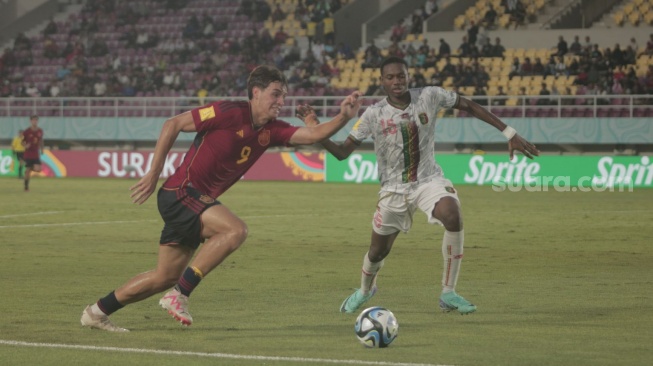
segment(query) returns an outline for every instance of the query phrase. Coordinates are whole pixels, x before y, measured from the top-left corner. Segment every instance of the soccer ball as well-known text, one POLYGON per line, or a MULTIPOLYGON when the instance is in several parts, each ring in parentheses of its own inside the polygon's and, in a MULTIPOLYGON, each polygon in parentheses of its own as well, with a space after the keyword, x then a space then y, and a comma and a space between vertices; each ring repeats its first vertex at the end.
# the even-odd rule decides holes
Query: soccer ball
POLYGON ((356 336, 363 345, 370 348, 383 348, 388 346, 397 337, 399 325, 396 318, 392 312, 385 308, 376 306, 368 308, 362 311, 356 320, 355 329, 356 336))

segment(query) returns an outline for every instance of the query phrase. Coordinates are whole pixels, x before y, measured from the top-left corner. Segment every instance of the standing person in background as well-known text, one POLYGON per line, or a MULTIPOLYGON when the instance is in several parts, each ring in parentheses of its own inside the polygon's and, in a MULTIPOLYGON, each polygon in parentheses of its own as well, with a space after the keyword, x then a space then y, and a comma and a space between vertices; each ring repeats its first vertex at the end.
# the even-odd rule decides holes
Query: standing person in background
POLYGON ((251 72, 247 81, 248 101, 220 101, 188 111, 166 120, 155 148, 151 169, 131 188, 133 203, 142 204, 154 192, 167 155, 181 132, 197 132, 194 141, 181 164, 172 176, 165 181, 157 193, 158 208, 164 222, 159 243, 158 263, 155 269, 137 275, 115 290, 84 309, 81 319, 82 326, 116 332, 125 332, 129 330, 113 325, 108 316, 127 305, 144 299, 173 287, 159 301, 160 306, 184 325, 191 325, 193 321, 188 308, 188 298, 199 282, 241 245, 247 237, 247 224, 216 199, 239 180, 270 146, 311 145, 333 135, 358 113, 362 101, 358 92, 351 93, 341 104, 339 114, 330 121, 315 127, 296 127, 278 119, 287 93, 287 83, 283 72, 273 67, 259 66, 251 72))
MULTIPOLYGON (((442 225, 445 229, 442 245, 444 263, 439 301, 440 308, 444 311, 456 310, 462 314, 473 313, 477 307, 455 292, 463 254, 464 233, 461 207, 457 193, 451 182, 445 178, 441 168, 435 160, 435 127, 438 110, 445 108, 455 108, 464 111, 501 131, 508 141, 509 154, 512 160, 515 149, 530 158, 540 154, 536 147, 518 135, 516 131, 480 105, 451 91, 438 87, 427 87, 409 90, 408 66, 404 58, 388 57, 380 64, 381 84, 386 93, 387 98, 367 108, 353 128, 348 138, 340 145, 328 140, 322 141, 322 145, 339 160, 344 160, 367 138, 372 137, 377 158, 381 189, 372 222, 371 244, 363 259, 361 287, 343 301, 340 312, 353 313, 375 294, 377 276, 399 233, 406 232, 411 228, 415 211, 419 208, 426 214, 429 223, 442 225)), ((310 107, 297 113, 307 126, 313 126, 320 122, 310 107)))
POLYGON ((18 168, 17 175, 18 179, 23 178, 23 169, 25 164, 24 157, 25 148, 24 143, 23 134, 23 130, 19 130, 17 134, 12 141, 12 151, 16 157, 18 164, 18 168))
POLYGON ((43 134, 43 130, 38 125, 39 119, 39 115, 32 115, 30 118, 30 127, 23 131, 23 140, 25 149, 24 156, 26 171, 25 169, 24 182, 24 190, 29 192, 29 184, 32 171, 33 172, 41 172, 41 164, 40 157, 42 153, 44 145, 43 134))

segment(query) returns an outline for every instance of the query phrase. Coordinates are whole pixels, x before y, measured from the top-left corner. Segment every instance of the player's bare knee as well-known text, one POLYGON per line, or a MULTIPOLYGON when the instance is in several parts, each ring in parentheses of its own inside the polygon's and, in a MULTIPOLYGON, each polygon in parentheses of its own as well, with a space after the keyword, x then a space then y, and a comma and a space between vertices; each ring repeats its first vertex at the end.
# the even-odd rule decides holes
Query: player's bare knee
POLYGON ((391 248, 389 247, 374 247, 369 249, 368 253, 368 257, 371 262, 376 263, 382 261, 390 252, 391 248))
POLYGON ((463 226, 462 218, 458 210, 452 210, 440 215, 439 219, 442 224, 447 231, 457 232, 462 230, 463 226))

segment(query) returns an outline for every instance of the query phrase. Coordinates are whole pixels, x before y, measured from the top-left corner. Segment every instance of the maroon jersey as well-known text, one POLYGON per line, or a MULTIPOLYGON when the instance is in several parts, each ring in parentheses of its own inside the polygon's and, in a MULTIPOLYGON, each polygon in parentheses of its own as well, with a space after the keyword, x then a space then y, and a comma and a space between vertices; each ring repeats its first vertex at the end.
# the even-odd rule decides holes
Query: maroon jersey
POLYGON ((196 128, 197 134, 181 165, 177 169, 174 174, 167 179, 163 186, 167 188, 175 188, 190 185, 203 193, 215 198, 219 196, 242 177, 268 148, 272 146, 285 146, 298 128, 280 120, 272 120, 259 129, 254 129, 249 104, 245 101, 220 101, 198 108, 191 111, 196 128))
POLYGON ((25 144, 27 145, 24 154, 24 159, 40 159, 40 152, 41 144, 43 136, 43 131, 40 127, 35 130, 28 128, 23 131, 23 136, 25 144))

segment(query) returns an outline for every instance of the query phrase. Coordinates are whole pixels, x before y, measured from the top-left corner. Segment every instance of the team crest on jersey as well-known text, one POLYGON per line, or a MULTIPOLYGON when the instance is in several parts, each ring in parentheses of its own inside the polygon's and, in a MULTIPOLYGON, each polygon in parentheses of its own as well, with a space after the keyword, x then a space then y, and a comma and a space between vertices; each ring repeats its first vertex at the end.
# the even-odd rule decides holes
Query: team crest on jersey
POLYGON ((455 194, 456 192, 454 188, 449 186, 445 187, 445 189, 448 193, 455 194))
POLYGON ((214 202, 215 200, 215 199, 207 195, 201 195, 199 198, 200 201, 206 204, 210 204, 214 202))
POLYGON ((207 120, 215 117, 215 111, 212 105, 209 107, 200 109, 199 111, 200 121, 203 122, 207 120))
POLYGON ((418 116, 421 124, 424 125, 428 124, 428 117, 426 113, 420 113, 418 116))
POLYGON ((258 137, 258 141, 261 146, 267 146, 270 142, 270 131, 266 129, 265 129, 261 131, 258 137))

